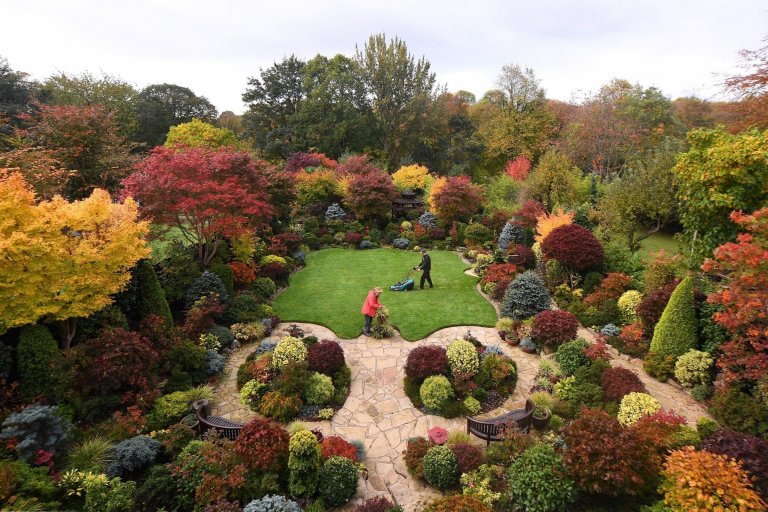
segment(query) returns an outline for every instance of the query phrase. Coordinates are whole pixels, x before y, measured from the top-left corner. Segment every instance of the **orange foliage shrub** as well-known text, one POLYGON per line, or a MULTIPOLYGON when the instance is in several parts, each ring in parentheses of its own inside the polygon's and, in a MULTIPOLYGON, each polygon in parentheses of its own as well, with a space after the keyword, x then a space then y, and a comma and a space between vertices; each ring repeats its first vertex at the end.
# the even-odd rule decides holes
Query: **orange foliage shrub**
POLYGON ((561 207, 557 211, 550 213, 552 214, 545 213, 537 218, 536 231, 537 233, 534 237, 537 242, 542 243, 549 233, 558 227, 571 224, 573 222, 574 214, 573 212, 565 212, 561 207))
POLYGON ((664 477, 661 488, 665 495, 664 503, 675 510, 716 511, 749 511, 766 510, 766 505, 752 488, 748 476, 739 463, 725 456, 712 454, 704 451, 698 452, 691 447, 687 447, 672 452, 667 459, 662 473, 664 477))

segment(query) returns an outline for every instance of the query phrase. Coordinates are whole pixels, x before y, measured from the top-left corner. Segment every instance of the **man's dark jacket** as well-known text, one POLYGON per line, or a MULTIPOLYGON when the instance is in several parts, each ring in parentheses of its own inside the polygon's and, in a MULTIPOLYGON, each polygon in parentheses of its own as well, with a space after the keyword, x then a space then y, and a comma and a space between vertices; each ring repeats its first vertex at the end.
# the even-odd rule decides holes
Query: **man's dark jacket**
POLYGON ((426 272, 430 272, 431 270, 431 259, 429 255, 428 254, 424 254, 421 262, 418 266, 422 271, 426 272))

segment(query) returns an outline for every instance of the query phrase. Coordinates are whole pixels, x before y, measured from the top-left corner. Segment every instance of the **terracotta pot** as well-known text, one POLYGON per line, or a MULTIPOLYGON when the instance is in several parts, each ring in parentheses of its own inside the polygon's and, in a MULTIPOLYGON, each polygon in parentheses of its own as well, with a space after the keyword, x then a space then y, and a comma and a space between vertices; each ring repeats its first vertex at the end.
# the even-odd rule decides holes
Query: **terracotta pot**
POLYGON ((318 443, 322 442, 324 438, 324 436, 322 432, 318 429, 314 429, 310 431, 316 436, 318 443))
POLYGON ((539 418, 535 416, 532 416, 532 424, 536 430, 543 431, 548 425, 552 416, 548 412, 543 418, 539 418))
POLYGON ((506 332, 504 331, 498 331, 498 334, 501 339, 502 340, 506 340, 506 332))
POLYGON ((518 346, 520 342, 519 338, 513 337, 506 339, 507 344, 511 346, 518 346))
POLYGON ((536 353, 536 349, 531 347, 525 346, 520 346, 520 349, 524 352, 530 354, 534 354, 536 353))

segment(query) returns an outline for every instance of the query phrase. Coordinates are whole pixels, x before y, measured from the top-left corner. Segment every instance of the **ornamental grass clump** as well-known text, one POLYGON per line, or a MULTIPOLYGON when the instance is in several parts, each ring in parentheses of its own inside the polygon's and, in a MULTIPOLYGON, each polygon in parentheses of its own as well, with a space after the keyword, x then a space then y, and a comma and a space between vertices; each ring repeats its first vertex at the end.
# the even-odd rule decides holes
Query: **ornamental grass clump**
POLYGON ((457 339, 449 344, 446 351, 446 355, 451 372, 455 375, 474 375, 479 370, 479 358, 477 350, 473 344, 468 341, 461 339, 457 339))
POLYGON ((428 450, 423 460, 424 477, 428 483, 439 489, 444 490, 455 486, 458 482, 459 477, 457 460, 455 455, 449 448, 442 446, 434 446, 428 450))
POLYGON ((385 339, 393 336, 395 332, 394 329, 390 323, 390 311, 385 305, 376 311, 371 327, 371 334, 376 339, 385 339))
POLYGON ((651 415, 659 411, 661 408, 659 401, 647 393, 631 392, 624 396, 621 401, 617 418, 622 425, 627 426, 631 425, 644 416, 651 415))
POLYGON ((308 351, 305 344, 301 339, 289 336, 286 336, 279 341, 272 355, 272 364, 273 368, 280 370, 288 364, 294 362, 304 361, 307 357, 308 351))

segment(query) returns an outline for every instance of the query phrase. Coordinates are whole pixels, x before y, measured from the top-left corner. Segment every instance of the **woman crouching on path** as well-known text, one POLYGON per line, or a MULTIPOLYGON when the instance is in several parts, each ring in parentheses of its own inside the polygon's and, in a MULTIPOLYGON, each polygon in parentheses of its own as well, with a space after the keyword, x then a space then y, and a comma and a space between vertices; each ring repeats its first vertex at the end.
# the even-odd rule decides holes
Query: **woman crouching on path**
POLYGON ((382 292, 381 287, 376 287, 368 293, 368 295, 364 303, 361 311, 364 316, 364 323, 363 334, 367 336, 371 336, 371 323, 378 309, 382 307, 382 305, 378 299, 382 292))

